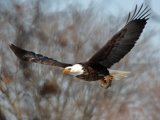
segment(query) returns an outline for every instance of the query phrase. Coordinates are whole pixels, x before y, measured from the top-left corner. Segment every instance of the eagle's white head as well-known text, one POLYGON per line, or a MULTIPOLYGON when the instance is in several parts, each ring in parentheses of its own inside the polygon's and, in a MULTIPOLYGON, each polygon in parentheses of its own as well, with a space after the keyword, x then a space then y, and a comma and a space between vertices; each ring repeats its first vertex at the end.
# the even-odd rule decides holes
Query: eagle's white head
POLYGON ((65 69, 64 67, 63 73, 66 74, 70 74, 75 76, 80 75, 84 73, 83 66, 80 64, 74 64, 74 65, 66 67, 65 69))

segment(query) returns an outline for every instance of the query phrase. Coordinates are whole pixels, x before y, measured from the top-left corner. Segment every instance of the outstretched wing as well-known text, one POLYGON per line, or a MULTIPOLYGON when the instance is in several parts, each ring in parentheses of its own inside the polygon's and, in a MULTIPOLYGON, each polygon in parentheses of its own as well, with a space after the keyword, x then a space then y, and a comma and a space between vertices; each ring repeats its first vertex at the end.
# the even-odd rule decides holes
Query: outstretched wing
POLYGON ((127 22, 125 26, 116 34, 109 40, 107 44, 105 44, 103 48, 102 48, 94 55, 90 59, 88 62, 90 64, 98 63, 99 64, 106 66, 107 68, 111 67, 114 63, 119 62, 134 46, 136 42, 139 38, 149 18, 150 13, 150 9, 147 7, 143 8, 143 3, 139 9, 137 9, 137 5, 131 17, 130 13, 129 13, 127 22))
POLYGON ((10 45, 9 45, 11 49, 15 54, 18 58, 24 61, 26 61, 38 63, 47 65, 51 65, 60 67, 64 67, 63 68, 71 65, 72 64, 62 63, 51 58, 49 58, 40 54, 35 54, 34 52, 28 51, 27 51, 16 46, 12 44, 10 45))

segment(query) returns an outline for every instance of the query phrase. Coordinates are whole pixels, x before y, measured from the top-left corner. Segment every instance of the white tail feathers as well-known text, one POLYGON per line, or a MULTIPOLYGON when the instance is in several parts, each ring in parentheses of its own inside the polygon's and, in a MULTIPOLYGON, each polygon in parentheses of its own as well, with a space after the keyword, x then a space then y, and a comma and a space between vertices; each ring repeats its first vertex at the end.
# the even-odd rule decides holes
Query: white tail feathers
POLYGON ((113 79, 116 80, 120 80, 125 78, 129 76, 128 75, 131 73, 129 71, 125 71, 115 70, 108 69, 111 76, 113 76, 113 79))

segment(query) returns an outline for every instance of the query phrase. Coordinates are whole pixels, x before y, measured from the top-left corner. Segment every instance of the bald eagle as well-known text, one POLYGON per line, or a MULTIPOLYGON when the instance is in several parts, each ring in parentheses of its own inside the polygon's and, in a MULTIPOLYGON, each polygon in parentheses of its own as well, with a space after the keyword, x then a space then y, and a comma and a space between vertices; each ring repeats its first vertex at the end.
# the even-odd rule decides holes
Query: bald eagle
POLYGON ((130 73, 126 71, 112 70, 109 69, 112 65, 120 61, 134 46, 136 42, 139 38, 149 18, 150 12, 150 8, 146 7, 143 7, 143 4, 138 8, 136 4, 136 6, 134 12, 132 12, 132 14, 129 12, 128 18, 126 23, 124 27, 113 36, 104 46, 91 57, 88 61, 74 64, 63 63, 51 58, 49 58, 40 54, 37 54, 33 52, 25 50, 14 45, 15 44, 10 44, 11 49, 19 59, 26 61, 38 63, 48 65, 57 66, 63 68, 63 73, 72 75, 80 79, 87 81, 99 81, 99 83, 102 87, 107 88, 111 86, 112 79, 113 80, 117 80, 121 79, 125 77, 130 73))

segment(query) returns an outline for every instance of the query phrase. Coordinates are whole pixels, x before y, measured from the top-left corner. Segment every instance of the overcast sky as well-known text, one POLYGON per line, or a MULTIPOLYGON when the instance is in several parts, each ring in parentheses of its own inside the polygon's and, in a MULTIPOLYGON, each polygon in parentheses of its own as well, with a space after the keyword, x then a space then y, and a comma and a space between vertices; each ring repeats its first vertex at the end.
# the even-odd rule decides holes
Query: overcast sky
MULTIPOLYGON (((86 9, 91 5, 91 1, 92 3, 98 11, 98 12, 102 14, 104 13, 109 15, 111 14, 116 16, 119 15, 125 16, 129 13, 127 12, 134 10, 136 4, 140 6, 143 3, 145 3, 144 0, 54 0, 54 3, 53 0, 44 0, 45 4, 42 5, 46 12, 61 11, 62 11, 71 5, 75 5, 79 7, 81 9, 86 9), (47 1, 47 5, 46 3, 47 1)), ((152 10, 153 11, 158 15, 160 16, 160 9, 159 4, 160 6, 160 0, 147 0, 150 2, 152 10)), ((158 22, 152 21, 151 18, 148 25, 147 23, 147 28, 145 29, 153 29, 158 32, 160 32, 160 22, 158 22)), ((159 47, 160 41, 160 34, 154 38, 154 42, 153 43, 159 47)))
MULTIPOLYGON (((120 14, 123 17, 127 15, 129 11, 135 10, 134 9, 136 4, 140 6, 143 3, 145 3, 144 0, 41 0, 41 7, 43 11, 45 14, 50 13, 52 13, 56 11, 62 11, 66 9, 71 6, 76 6, 78 10, 79 9, 81 10, 86 9, 92 4, 97 11, 97 12, 102 14, 103 15, 107 14, 108 15, 113 15, 119 17, 120 14)), ((160 6, 160 0, 147 0, 150 2, 152 10, 153 11, 158 15, 160 16, 160 9, 159 4, 160 6)), ((160 23, 159 21, 152 21, 152 19, 150 19, 149 22, 149 24, 147 24, 146 29, 153 29, 159 33, 160 33, 160 23)), ((12 7, 12 5, 10 4, 12 0, 0 0, 1 7, 0 9, 3 10, 3 7, 8 8, 8 9, 12 7)), ((20 3, 28 3, 28 6, 32 5, 31 4, 31 2, 35 2, 35 0, 14 0, 17 1, 20 3)), ((159 46, 160 42, 160 34, 158 36, 158 33, 154 40, 153 44, 154 43, 159 46)))
MULTIPOLYGON (((75 0, 77 1, 73 0, 54 0, 54 3, 53 0, 44 0, 42 3, 42 7, 47 13, 57 11, 62 11, 66 9, 71 5, 73 6, 75 5, 79 7, 81 9, 87 9, 90 4, 93 3, 97 10, 98 10, 103 13, 110 14, 112 14, 116 16, 118 14, 124 15, 128 14, 128 12, 133 10, 134 9, 136 4, 140 6, 143 2, 145 4, 144 0, 112 0, 75 0)), ((160 9, 159 4, 160 6, 160 1, 158 0, 148 0, 151 4, 152 11, 153 11, 160 16, 160 9)), ((160 25, 156 27, 159 27, 160 29, 160 25)), ((18 1, 23 1, 21 0, 20 0, 18 1)), ((26 0, 22 0, 24 1, 26 0)))

